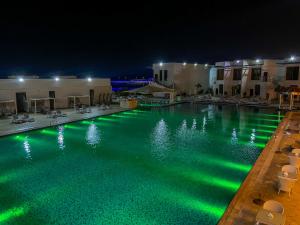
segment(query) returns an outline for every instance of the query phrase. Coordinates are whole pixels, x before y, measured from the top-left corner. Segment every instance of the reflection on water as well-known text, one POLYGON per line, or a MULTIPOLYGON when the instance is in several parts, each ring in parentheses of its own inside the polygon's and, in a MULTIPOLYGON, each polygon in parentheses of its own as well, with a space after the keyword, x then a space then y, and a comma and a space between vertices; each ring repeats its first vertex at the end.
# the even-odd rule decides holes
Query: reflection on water
POLYGON ((209 105, 208 108, 207 115, 209 120, 213 120, 215 116, 215 106, 213 105, 209 105))
POLYGON ((254 143, 255 139, 255 129, 252 129, 252 132, 250 136, 250 143, 254 143))
POLYGON ((167 154, 169 150, 170 144, 170 136, 166 122, 162 119, 156 124, 156 125, 151 136, 151 152, 154 157, 160 160, 161 160, 167 157, 167 154))
POLYGON ((191 126, 188 123, 186 119, 182 120, 182 121, 179 127, 177 128, 176 133, 176 144, 178 149, 184 149, 188 151, 188 149, 190 149, 191 144, 193 145, 201 140, 201 136, 203 136, 201 133, 201 131, 197 130, 197 120, 194 118, 193 118, 191 126))
POLYGON ((205 115, 203 118, 202 129, 203 133, 207 132, 206 131, 206 129, 207 121, 205 115))
POLYGON ((182 141, 184 144, 184 142, 186 139, 188 134, 187 133, 187 123, 186 119, 184 119, 181 124, 178 130, 177 131, 178 140, 182 141))
POLYGON ((90 124, 88 129, 87 131, 86 138, 87 144, 91 145, 94 148, 96 148, 97 144, 99 144, 101 140, 100 135, 100 133, 97 127, 93 122, 92 124, 90 124))
POLYGON ((197 129, 197 122, 195 118, 193 119, 192 128, 190 129, 195 130, 197 129))
POLYGON ((179 130, 179 132, 181 135, 185 135, 187 130, 187 123, 186 119, 184 119, 181 126, 179 130))
POLYGON ((238 140, 237 133, 235 128, 233 128, 231 142, 233 144, 238 144, 238 140))
POLYGON ((31 160, 32 160, 31 151, 31 150, 29 142, 28 136, 26 136, 23 143, 23 146, 26 153, 26 159, 31 160))
POLYGON ((58 135, 57 139, 59 147, 59 149, 63 150, 65 148, 64 141, 64 126, 59 126, 58 129, 58 135))

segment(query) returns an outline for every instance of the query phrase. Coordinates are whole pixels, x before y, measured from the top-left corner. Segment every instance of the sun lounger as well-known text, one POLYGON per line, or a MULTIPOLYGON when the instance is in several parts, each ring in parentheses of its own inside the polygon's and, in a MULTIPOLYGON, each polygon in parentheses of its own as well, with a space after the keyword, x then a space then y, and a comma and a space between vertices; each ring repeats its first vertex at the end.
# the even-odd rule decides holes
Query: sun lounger
POLYGON ((22 119, 24 118, 21 118, 17 115, 13 115, 13 118, 12 123, 15 124, 20 124, 26 122, 22 119))
POLYGON ((274 200, 269 200, 264 203, 263 208, 259 210, 256 216, 256 224, 280 224, 284 225, 285 223, 285 221, 284 208, 282 204, 274 200))
POLYGON ((67 117, 67 114, 63 113, 59 110, 56 111, 58 117, 67 117))
POLYGON ((16 115, 14 115, 13 118, 12 123, 17 124, 19 124, 27 122, 34 122, 35 120, 34 118, 30 118, 29 115, 26 114, 22 116, 16 115))
POLYGON ((280 194, 280 191, 288 192, 289 196, 290 196, 296 180, 291 179, 283 177, 284 176, 278 176, 279 181, 278 186, 278 194, 280 194))
POLYGON ((57 114, 56 111, 51 111, 49 112, 47 117, 50 118, 54 119, 57 118, 57 114))
POLYGON ((293 148, 292 153, 295 154, 300 155, 300 149, 298 148, 294 149, 293 148))
POLYGON ((295 166, 299 172, 300 162, 300 158, 296 156, 292 156, 290 155, 288 156, 290 165, 295 166))
POLYGON ((284 165, 281 169, 281 171, 286 173, 291 174, 296 177, 297 177, 297 174, 298 172, 296 167, 291 165, 284 165))

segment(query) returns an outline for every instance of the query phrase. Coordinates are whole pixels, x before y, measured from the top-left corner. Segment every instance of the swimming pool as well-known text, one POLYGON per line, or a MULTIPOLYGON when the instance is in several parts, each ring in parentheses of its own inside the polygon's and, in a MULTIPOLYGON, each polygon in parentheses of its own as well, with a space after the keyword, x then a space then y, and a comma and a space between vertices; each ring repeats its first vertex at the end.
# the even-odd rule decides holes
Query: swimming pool
POLYGON ((283 116, 269 109, 255 109, 246 107, 184 104, 170 107, 149 110, 139 109, 63 125, 0 138, 0 224, 152 224, 216 224, 228 205, 283 116))

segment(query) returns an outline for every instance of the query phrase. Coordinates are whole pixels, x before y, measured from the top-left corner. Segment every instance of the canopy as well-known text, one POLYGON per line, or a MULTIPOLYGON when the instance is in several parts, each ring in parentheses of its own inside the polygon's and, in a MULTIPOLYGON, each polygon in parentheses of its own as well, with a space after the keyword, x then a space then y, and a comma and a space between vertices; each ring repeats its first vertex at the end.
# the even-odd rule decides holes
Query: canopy
POLYGON ((47 98, 31 98, 30 101, 31 103, 33 100, 34 104, 34 113, 38 112, 37 111, 37 101, 47 101, 54 100, 54 109, 55 107, 55 98, 45 97, 47 98))
POLYGON ((83 95, 79 96, 68 96, 68 98, 73 98, 73 106, 75 111, 76 107, 76 99, 79 98, 77 99, 82 98, 89 98, 89 104, 91 107, 90 96, 91 95, 83 95))
POLYGON ((165 87, 162 85, 158 84, 154 82, 150 82, 148 85, 138 88, 131 90, 127 91, 130 93, 134 93, 147 94, 151 94, 155 92, 174 92, 174 89, 172 89, 165 87))
POLYGON ((16 102, 13 100, 0 100, 0 104, 14 103, 16 102))

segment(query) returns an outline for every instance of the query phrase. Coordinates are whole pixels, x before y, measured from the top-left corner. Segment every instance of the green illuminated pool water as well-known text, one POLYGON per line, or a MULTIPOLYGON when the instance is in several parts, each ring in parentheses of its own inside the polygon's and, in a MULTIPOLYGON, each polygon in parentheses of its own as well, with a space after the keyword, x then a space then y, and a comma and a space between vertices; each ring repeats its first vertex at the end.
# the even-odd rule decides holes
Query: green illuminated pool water
POLYGON ((194 105, 186 104, 166 108, 147 110, 140 109, 111 115, 31 132, 0 138, 0 224, 73 224, 147 224, 151 225, 178 224, 216 224, 222 215, 266 143, 282 118, 279 114, 269 110, 246 108, 238 108, 233 106, 194 105))

